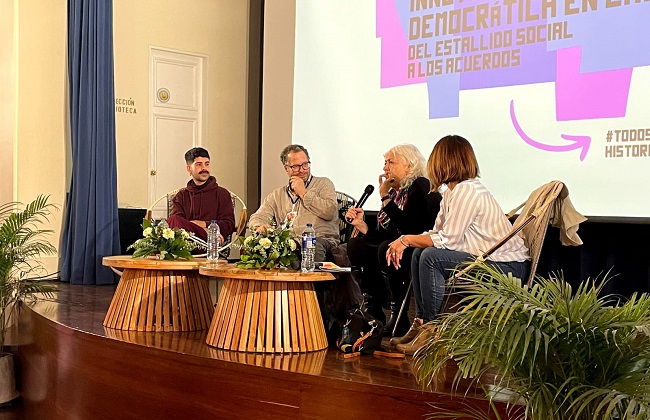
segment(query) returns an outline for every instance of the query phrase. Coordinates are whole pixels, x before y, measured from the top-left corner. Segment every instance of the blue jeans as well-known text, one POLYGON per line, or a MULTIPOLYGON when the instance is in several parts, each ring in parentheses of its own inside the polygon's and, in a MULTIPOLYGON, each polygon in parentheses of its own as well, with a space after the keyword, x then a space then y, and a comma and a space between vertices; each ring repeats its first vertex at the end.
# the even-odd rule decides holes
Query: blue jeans
MULTIPOLYGON (((416 318, 421 318, 425 322, 433 320, 442 309, 446 281, 453 274, 453 270, 461 263, 474 260, 475 256, 468 253, 432 247, 415 250, 411 261, 412 282, 416 306, 416 318)), ((523 262, 499 262, 489 261, 490 264, 498 268, 504 273, 511 273, 515 277, 526 279, 530 265, 529 261, 523 262)))

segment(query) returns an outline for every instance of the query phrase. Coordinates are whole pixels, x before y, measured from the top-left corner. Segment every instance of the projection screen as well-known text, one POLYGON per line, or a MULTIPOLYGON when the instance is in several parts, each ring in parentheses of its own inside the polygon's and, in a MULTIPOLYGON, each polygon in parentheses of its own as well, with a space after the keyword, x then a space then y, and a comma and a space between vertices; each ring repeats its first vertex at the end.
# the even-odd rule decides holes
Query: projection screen
MULTIPOLYGON (((650 1, 625 0, 506 0, 498 2, 475 0, 356 0, 296 1, 295 55, 292 142, 305 145, 314 159, 313 174, 331 177, 337 189, 357 197, 368 183, 375 185, 383 165, 383 152, 399 143, 414 143, 427 159, 437 139, 447 134, 463 135, 472 143, 479 161, 482 180, 507 212, 525 200, 533 188, 555 179, 565 181, 576 209, 588 216, 643 218, 650 216, 650 27, 650 1)), ((367 209, 377 209, 380 203, 377 196, 368 200, 367 209)))

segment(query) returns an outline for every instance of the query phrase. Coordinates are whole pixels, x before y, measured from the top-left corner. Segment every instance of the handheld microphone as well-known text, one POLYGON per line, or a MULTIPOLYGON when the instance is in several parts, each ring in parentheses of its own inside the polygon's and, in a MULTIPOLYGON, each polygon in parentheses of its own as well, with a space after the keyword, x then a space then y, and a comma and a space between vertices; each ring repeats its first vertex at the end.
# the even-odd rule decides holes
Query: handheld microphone
MULTIPOLYGON (((373 192, 374 190, 374 186, 369 184, 370 185, 367 185, 362 195, 357 202, 355 206, 357 208, 361 208, 368 198, 373 192)), ((351 218, 346 218, 347 223, 350 223, 354 220, 351 218)))

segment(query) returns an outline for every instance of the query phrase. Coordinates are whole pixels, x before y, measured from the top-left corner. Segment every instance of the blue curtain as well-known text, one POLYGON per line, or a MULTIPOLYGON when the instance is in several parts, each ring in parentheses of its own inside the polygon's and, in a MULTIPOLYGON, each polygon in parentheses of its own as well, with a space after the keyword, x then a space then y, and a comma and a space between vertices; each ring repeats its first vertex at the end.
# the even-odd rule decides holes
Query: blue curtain
POLYGON ((68 0, 68 65, 72 162, 72 175, 70 189, 67 197, 65 221, 61 247, 61 280, 76 284, 112 284, 117 280, 110 269, 102 266, 102 256, 120 254, 118 210, 117 200, 113 54, 112 0, 68 0))

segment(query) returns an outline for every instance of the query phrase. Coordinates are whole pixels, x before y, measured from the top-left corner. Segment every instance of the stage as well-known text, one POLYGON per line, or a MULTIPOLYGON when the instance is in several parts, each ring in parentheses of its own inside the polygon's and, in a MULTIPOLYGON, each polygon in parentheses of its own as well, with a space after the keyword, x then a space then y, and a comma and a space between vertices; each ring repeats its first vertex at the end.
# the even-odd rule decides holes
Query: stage
MULTIPOLYGON (((320 351, 296 354, 265 354, 218 350, 205 344, 207 331, 179 332, 145 332, 108 329, 102 325, 116 286, 86 286, 55 283, 58 290, 52 299, 42 300, 21 310, 18 325, 12 328, 8 343, 16 358, 19 387, 22 396, 16 407, 0 413, 29 419, 144 418, 236 418, 383 419, 421 418, 434 410, 429 404, 458 409, 460 399, 487 410, 488 402, 480 396, 483 392, 467 384, 462 385, 467 392, 466 396, 451 397, 451 387, 454 371, 452 366, 427 389, 418 384, 412 371, 412 358, 389 358, 369 354, 346 359, 341 351, 333 347, 320 351)), ((216 281, 211 281, 212 298, 216 295, 216 281)), ((507 405, 498 402, 499 410, 505 415, 507 405)))

